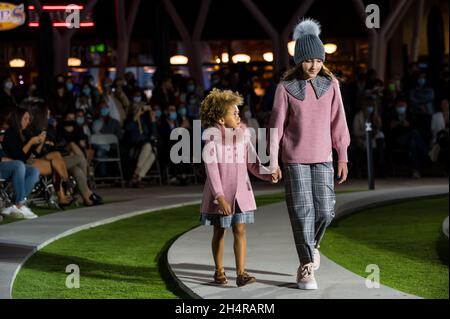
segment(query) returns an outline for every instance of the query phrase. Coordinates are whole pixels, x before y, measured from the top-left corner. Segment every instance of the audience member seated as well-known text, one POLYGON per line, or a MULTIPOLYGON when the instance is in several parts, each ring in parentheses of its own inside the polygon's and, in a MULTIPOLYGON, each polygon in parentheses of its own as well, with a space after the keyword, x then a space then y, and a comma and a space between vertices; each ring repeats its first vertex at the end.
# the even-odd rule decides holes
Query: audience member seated
MULTIPOLYGON (((59 132, 52 127, 49 127, 47 123, 47 117, 48 111, 45 106, 36 106, 33 113, 35 115, 30 126, 30 132, 38 132, 41 130, 47 130, 47 137, 44 152, 48 153, 58 151, 63 157, 64 162, 68 170, 74 176, 85 206, 90 206, 102 204, 101 198, 90 189, 87 182, 88 170, 87 160, 83 152, 76 142, 77 140, 73 137, 77 134, 71 134, 74 130, 75 124, 73 120, 74 114, 69 112, 60 124, 61 128, 59 132)), ((82 139, 85 136, 80 135, 82 139)))
POLYGON ((11 179, 12 186, 14 193, 13 205, 2 209, 0 213, 5 216, 9 216, 13 218, 20 218, 31 219, 39 217, 31 211, 26 205, 26 197, 33 189, 35 185, 39 180, 39 170, 29 165, 24 164, 21 160, 13 160, 7 157, 5 153, 0 146, 0 178, 5 179, 11 179))
POLYGON ((156 159, 156 156, 153 145, 158 136, 156 124, 156 117, 155 112, 151 109, 149 105, 143 105, 135 102, 132 106, 132 110, 125 124, 125 140, 130 148, 129 152, 131 159, 135 162, 137 157, 137 162, 135 166, 132 178, 130 182, 130 186, 135 187, 142 187, 141 179, 145 176, 152 166, 156 159))
MULTIPOLYGON (((123 133, 119 121, 115 119, 110 116, 110 110, 107 104, 103 101, 101 101, 98 108, 99 110, 99 118, 93 122, 92 129, 92 134, 112 134, 116 135, 119 141, 122 139, 122 135, 123 133)), ((107 158, 111 150, 109 145, 92 145, 95 151, 96 157, 101 158, 107 158)), ((100 163, 98 167, 98 174, 103 177, 107 175, 107 168, 105 163, 100 163)))
POLYGON ((68 186, 69 177, 66 165, 60 153, 58 152, 50 152, 45 154, 42 152, 46 139, 46 131, 41 131, 39 135, 30 136, 27 130, 30 123, 30 113, 26 110, 18 107, 11 116, 9 126, 5 133, 2 145, 5 152, 9 158, 16 160, 20 160, 24 163, 31 165, 39 170, 40 175, 46 176, 54 174, 55 179, 55 189, 57 190, 60 206, 71 205, 71 200, 66 196, 63 184, 68 186))
POLYGON ((396 100, 395 111, 391 113, 389 122, 390 124, 389 139, 391 146, 391 152, 393 147, 401 148, 407 150, 409 154, 409 162, 411 165, 413 178, 420 178, 421 176, 420 171, 423 167, 428 156, 428 149, 427 145, 416 129, 412 125, 410 113, 408 111, 408 104, 404 98, 401 97, 396 100))
MULTIPOLYGON (((378 106, 375 99, 371 98, 365 98, 362 102, 362 109, 357 112, 353 120, 353 136, 352 141, 356 151, 355 157, 356 163, 355 167, 361 168, 365 167, 367 150, 366 139, 366 123, 370 123, 372 128, 372 145, 374 152, 375 163, 378 163, 376 168, 380 176, 385 176, 385 162, 384 158, 385 154, 385 136, 382 130, 383 125, 378 106)), ((357 172, 360 174, 363 172, 357 172)))

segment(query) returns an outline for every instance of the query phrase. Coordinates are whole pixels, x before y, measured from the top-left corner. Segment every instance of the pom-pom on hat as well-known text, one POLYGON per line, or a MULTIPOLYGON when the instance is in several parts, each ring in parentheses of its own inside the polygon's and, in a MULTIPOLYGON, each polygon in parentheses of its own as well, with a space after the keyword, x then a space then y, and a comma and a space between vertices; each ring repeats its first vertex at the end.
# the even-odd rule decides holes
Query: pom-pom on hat
POLYGON ((320 59, 325 62, 325 53, 323 44, 319 37, 321 30, 321 26, 315 19, 305 18, 297 24, 294 30, 293 38, 295 42, 294 60, 296 64, 302 63, 304 61, 310 59, 320 59))

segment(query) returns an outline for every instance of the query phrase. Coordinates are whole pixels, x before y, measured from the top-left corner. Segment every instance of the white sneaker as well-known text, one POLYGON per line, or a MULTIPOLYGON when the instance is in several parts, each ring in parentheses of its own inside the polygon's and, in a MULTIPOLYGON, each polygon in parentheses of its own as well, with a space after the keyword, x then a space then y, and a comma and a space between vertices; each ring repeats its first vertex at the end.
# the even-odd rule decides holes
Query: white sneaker
POLYGON ((33 219, 39 217, 34 213, 29 209, 29 208, 24 205, 17 209, 20 210, 22 213, 24 217, 22 218, 29 219, 33 219))
POLYGON ((318 270, 320 266, 320 254, 318 249, 316 247, 314 250, 314 261, 313 266, 314 264, 313 268, 314 270, 318 270))
POLYGON ((24 217, 24 216, 23 212, 18 209, 15 205, 13 205, 2 209, 1 214, 8 217, 19 219, 23 219, 24 217))
POLYGON ((309 263, 307 264, 302 266, 300 265, 298 269, 297 276, 297 286, 299 289, 308 290, 314 290, 318 289, 318 286, 316 281, 314 275, 313 263, 309 263))
POLYGON ((5 216, 9 216, 11 213, 14 205, 12 206, 6 207, 1 210, 0 214, 5 216))

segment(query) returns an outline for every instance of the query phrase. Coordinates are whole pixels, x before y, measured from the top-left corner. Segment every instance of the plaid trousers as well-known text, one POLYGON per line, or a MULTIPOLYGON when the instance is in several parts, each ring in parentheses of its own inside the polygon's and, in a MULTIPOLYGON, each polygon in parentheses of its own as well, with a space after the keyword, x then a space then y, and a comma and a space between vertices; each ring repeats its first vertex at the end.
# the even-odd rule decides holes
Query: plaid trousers
POLYGON ((286 195, 286 202, 291 223, 298 256, 301 264, 306 264, 314 261, 314 248, 318 246, 327 228, 334 217, 335 194, 334 191, 334 170, 332 161, 323 163, 309 164, 299 164, 287 163, 284 167, 284 172, 286 195))

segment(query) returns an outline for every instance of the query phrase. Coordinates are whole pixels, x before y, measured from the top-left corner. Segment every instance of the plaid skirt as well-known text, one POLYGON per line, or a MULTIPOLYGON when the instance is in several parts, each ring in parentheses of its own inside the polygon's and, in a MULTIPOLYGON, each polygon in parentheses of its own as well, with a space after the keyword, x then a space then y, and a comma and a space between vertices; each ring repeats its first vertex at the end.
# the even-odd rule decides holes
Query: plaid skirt
POLYGON ((235 214, 229 215, 202 213, 200 215, 200 221, 202 225, 212 225, 219 226, 222 228, 227 228, 231 227, 235 224, 250 224, 254 223, 254 211, 242 212, 237 202, 235 203, 236 210, 235 214))

